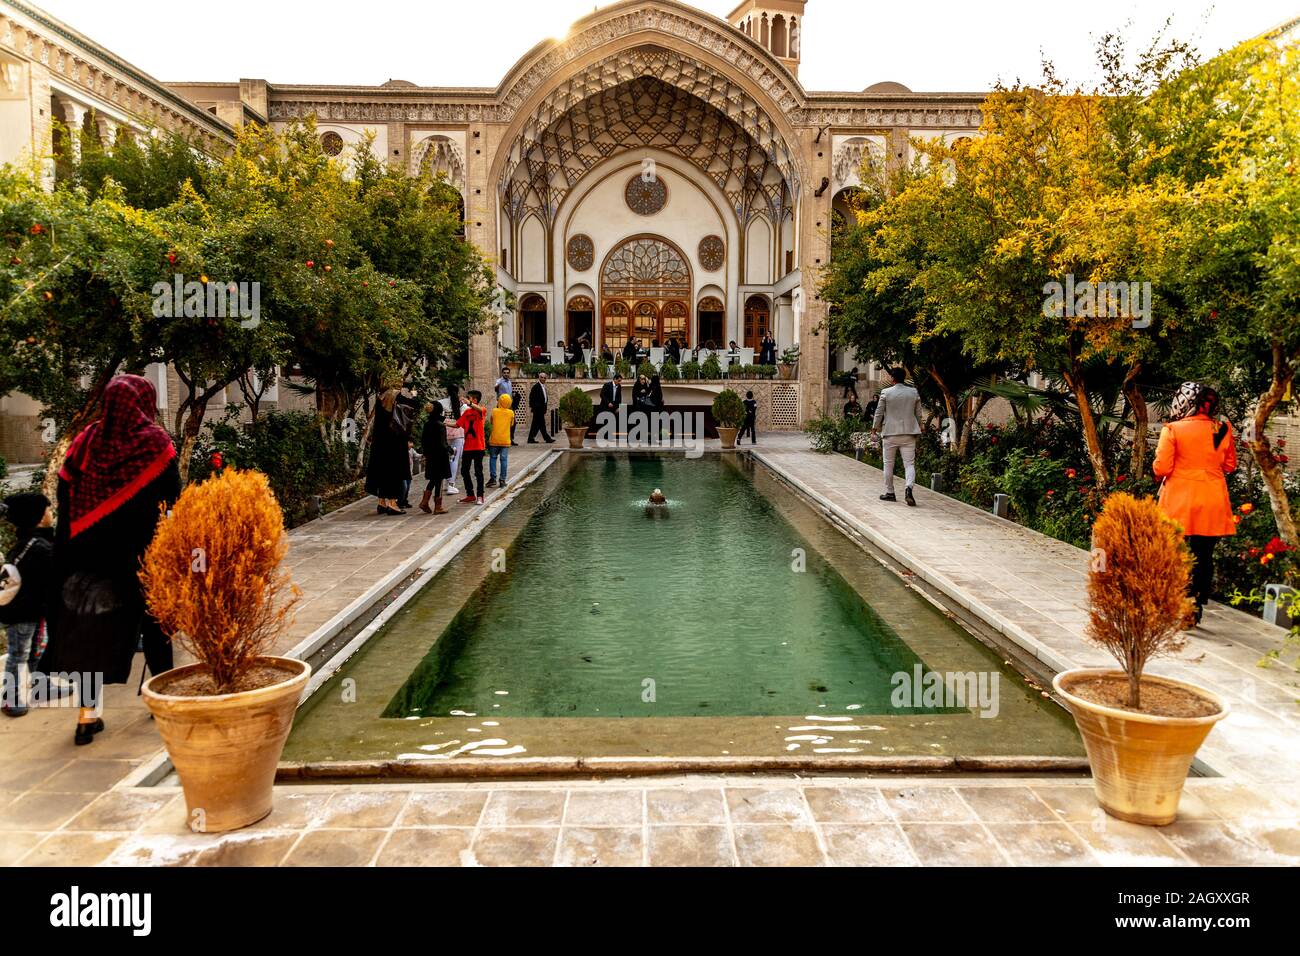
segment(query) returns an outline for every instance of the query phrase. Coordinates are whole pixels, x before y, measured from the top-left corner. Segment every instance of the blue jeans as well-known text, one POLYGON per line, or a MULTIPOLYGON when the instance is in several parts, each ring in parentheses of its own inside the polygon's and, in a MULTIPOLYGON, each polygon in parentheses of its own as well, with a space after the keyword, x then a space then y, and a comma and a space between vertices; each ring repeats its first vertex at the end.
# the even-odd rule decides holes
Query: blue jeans
POLYGON ((6 625, 8 649, 4 674, 3 704, 21 709, 25 702, 25 689, 20 684, 20 666, 24 663, 28 663, 29 675, 37 662, 35 637, 39 626, 38 622, 27 622, 6 625))
POLYGON ((500 457, 500 481, 504 483, 507 477, 509 446, 501 446, 491 445, 489 449, 490 460, 489 465, 489 479, 497 479, 497 461, 500 457))

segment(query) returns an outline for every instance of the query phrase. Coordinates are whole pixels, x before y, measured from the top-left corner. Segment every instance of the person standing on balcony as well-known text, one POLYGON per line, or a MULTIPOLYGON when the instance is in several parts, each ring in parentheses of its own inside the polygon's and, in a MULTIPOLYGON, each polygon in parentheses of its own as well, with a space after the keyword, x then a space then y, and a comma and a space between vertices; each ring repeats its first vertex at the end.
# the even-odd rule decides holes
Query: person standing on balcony
POLYGON ((906 382, 906 371, 899 366, 888 371, 894 384, 881 392, 872 422, 872 436, 881 435, 883 439, 882 446, 884 478, 884 493, 880 495, 880 500, 893 502, 897 500, 894 490, 894 473, 896 453, 902 456, 905 473, 905 487, 904 496, 908 506, 916 506, 913 490, 915 479, 915 462, 917 442, 921 429, 919 414, 919 394, 916 388, 906 382))
POLYGON ((1237 469, 1235 439, 1229 422, 1217 420, 1219 397, 1214 389, 1190 382, 1182 385, 1171 403, 1170 420, 1161 430, 1153 466, 1155 476, 1162 480, 1158 501, 1162 512, 1181 526, 1193 557, 1190 591, 1195 604, 1194 624, 1199 624, 1213 588, 1215 546, 1220 538, 1234 535, 1236 528, 1225 475, 1237 469))

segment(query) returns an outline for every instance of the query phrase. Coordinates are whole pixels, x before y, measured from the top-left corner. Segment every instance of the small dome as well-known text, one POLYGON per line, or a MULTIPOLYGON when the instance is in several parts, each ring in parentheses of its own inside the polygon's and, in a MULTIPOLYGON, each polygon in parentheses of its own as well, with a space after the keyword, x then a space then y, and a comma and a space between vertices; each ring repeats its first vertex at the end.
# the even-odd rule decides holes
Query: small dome
POLYGON ((416 84, 409 81, 397 79, 391 79, 381 85, 381 88, 418 88, 416 84))
POLYGON ((905 94, 914 92, 902 84, 891 81, 884 81, 869 86, 864 89, 863 93, 884 94, 905 94))

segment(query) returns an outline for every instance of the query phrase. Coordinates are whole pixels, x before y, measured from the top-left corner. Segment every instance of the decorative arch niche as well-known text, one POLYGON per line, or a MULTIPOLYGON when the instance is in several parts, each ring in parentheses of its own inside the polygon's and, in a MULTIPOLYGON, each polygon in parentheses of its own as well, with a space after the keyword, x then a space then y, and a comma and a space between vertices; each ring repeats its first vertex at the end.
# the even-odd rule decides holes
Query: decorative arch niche
POLYGON ((534 346, 540 346, 543 351, 548 347, 547 338, 547 305, 544 297, 536 293, 530 293, 520 298, 519 311, 519 327, 517 341, 521 350, 527 350, 534 346))
POLYGON ((771 319, 771 303, 765 295, 753 294, 746 298, 743 312, 742 335, 741 346, 758 348, 764 333, 772 328, 771 319))
POLYGON ((774 219, 798 200, 799 188, 796 161, 772 117, 738 82, 679 52, 651 45, 618 52, 574 75, 545 97, 518 131, 502 164, 498 186, 507 216, 517 223, 534 214, 551 224, 565 196, 590 169, 618 151, 652 146, 685 158, 711 177, 726 195, 735 215, 744 223, 755 209, 764 208, 774 219))
POLYGON ((629 335, 634 335, 646 346, 652 341, 664 342, 669 334, 689 339, 692 278, 689 262, 679 247, 661 236, 647 234, 627 238, 613 248, 602 263, 600 273, 600 290, 602 321, 602 343, 615 350, 626 344, 629 335))

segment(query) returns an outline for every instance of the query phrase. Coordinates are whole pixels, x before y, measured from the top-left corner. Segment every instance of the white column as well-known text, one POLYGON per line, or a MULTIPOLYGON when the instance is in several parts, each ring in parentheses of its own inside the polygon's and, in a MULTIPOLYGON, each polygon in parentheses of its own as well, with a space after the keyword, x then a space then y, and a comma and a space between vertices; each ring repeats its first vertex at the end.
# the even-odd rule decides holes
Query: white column
POLYGON ((118 126, 115 120, 101 115, 96 115, 96 121, 97 129, 101 145, 105 148, 110 148, 114 145, 118 126))
POLYGON ((80 137, 88 107, 60 95, 56 101, 62 114, 61 119, 68 128, 68 143, 71 157, 74 162, 79 162, 81 157, 81 141, 80 137))

